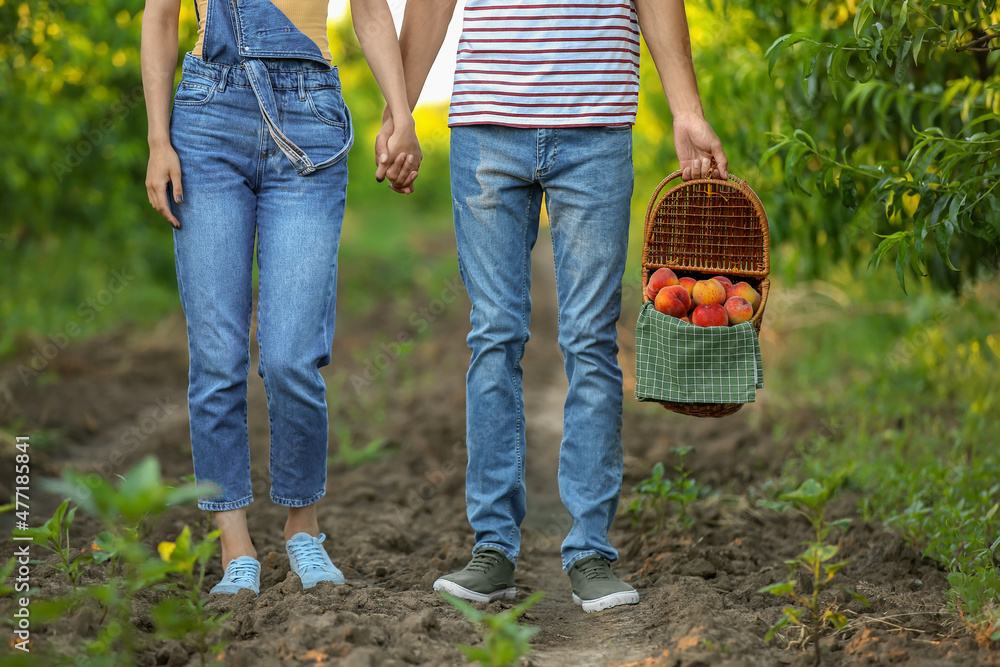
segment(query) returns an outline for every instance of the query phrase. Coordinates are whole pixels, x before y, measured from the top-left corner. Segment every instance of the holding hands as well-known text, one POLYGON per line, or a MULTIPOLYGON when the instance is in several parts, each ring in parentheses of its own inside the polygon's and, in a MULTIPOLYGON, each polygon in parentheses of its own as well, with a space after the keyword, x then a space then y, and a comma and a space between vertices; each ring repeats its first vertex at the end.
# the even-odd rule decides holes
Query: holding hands
POLYGON ((375 178, 379 183, 388 178, 390 182, 390 189, 397 193, 406 194, 412 193, 414 189, 413 184, 417 177, 422 155, 415 132, 415 125, 411 114, 407 113, 403 119, 397 123, 387 106, 383 114, 383 124, 376 138, 375 145, 376 171, 375 178))

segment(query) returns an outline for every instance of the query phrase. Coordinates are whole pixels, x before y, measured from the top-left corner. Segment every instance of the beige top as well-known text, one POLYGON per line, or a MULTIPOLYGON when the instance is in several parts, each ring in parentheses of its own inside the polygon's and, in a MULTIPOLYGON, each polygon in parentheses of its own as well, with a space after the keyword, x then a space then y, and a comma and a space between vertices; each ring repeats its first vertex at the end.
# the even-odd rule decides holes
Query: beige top
MULTIPOLYGON (((273 4, 280 9, 297 28, 316 43, 326 61, 332 61, 327 32, 328 0, 272 0, 273 4)), ((199 37, 192 51, 193 55, 201 57, 205 18, 208 0, 196 0, 200 20, 198 32, 199 37)))

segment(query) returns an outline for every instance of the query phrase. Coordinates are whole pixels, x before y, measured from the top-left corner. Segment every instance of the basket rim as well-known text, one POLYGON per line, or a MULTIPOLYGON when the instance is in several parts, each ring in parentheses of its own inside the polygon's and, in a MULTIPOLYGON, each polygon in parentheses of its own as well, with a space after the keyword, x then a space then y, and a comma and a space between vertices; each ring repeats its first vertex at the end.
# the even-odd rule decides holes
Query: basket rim
POLYGON ((702 265, 649 263, 648 258, 648 248, 650 236, 655 219, 655 215, 663 201, 672 194, 683 188, 704 184, 720 184, 735 188, 749 200, 756 214, 762 237, 763 259, 764 270, 726 270, 730 274, 763 279, 770 274, 770 234, 768 218, 760 198, 745 180, 733 174, 728 174, 728 179, 694 179, 680 182, 664 192, 664 187, 670 182, 681 177, 682 172, 678 170, 667 176, 658 184, 649 200, 645 217, 642 260, 642 265, 644 272, 650 267, 705 272, 714 272, 719 270, 702 265))

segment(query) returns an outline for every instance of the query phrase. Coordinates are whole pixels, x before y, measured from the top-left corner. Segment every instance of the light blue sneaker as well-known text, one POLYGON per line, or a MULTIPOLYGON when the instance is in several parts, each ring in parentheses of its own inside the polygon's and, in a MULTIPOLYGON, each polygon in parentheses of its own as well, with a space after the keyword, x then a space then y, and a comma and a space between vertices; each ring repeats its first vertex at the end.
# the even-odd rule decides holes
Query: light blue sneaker
POLYGON ((285 543, 292 571, 300 577, 304 590, 313 587, 320 581, 331 581, 338 584, 346 583, 342 573, 332 562, 324 548, 320 545, 325 539, 325 534, 321 533, 317 538, 303 532, 296 534, 285 543))
POLYGON ((259 596, 261 564, 251 556, 242 556, 231 560, 225 570, 224 576, 220 582, 210 590, 210 594, 235 594, 242 589, 249 589, 259 596))

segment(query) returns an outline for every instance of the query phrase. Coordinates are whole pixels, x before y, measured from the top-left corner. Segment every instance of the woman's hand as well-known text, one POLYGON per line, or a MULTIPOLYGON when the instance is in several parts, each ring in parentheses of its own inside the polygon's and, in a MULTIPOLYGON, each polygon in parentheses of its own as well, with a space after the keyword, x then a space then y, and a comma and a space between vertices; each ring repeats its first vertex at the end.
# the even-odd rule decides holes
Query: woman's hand
POLYGON ((172 213, 168 199, 167 184, 171 185, 174 201, 178 204, 182 202, 183 196, 181 178, 180 159, 171 145, 157 147, 151 146, 146 179, 146 188, 149 201, 153 208, 169 221, 175 229, 180 229, 180 223, 172 213))
POLYGON ((390 187, 393 191, 403 194, 413 193, 413 183, 417 176, 422 157, 422 153, 416 136, 414 123, 410 114, 399 124, 395 123, 393 118, 387 109, 383 116, 383 125, 376 138, 375 146, 376 156, 376 180, 380 182, 388 177, 390 181, 390 187))

